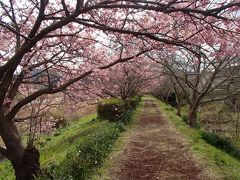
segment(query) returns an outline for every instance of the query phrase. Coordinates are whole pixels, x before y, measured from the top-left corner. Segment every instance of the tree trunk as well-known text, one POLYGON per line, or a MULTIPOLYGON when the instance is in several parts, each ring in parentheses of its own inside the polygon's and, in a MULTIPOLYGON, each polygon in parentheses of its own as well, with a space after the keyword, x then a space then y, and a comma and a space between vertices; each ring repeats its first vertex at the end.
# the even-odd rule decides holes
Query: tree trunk
POLYGON ((40 164, 39 160, 40 154, 38 150, 34 148, 30 148, 32 149, 26 149, 24 152, 23 160, 20 162, 14 162, 14 168, 15 172, 16 180, 33 180, 35 176, 36 177, 40 170, 40 164))
POLYGON ((181 101, 177 93, 176 94, 175 92, 176 96, 177 110, 176 115, 180 116, 181 118, 181 101))
POLYGON ((34 175, 36 175, 40 168, 39 157, 40 155, 37 149, 33 148, 24 149, 24 148, 21 142, 21 138, 13 121, 5 118, 3 114, 0 114, 0 134, 3 140, 6 147, 6 155, 7 157, 10 161, 15 171, 16 179, 19 180, 29 180, 34 179, 34 175))
POLYGON ((180 116, 181 118, 181 104, 179 103, 177 103, 177 110, 176 115, 180 116))
POLYGON ((189 109, 188 118, 188 120, 190 127, 196 127, 197 123, 197 111, 198 107, 194 106, 193 107, 189 109))
POLYGON ((188 116, 188 120, 190 127, 191 127, 195 128, 197 125, 197 112, 200 105, 200 102, 202 98, 203 98, 205 94, 202 94, 197 97, 196 96, 195 92, 192 99, 194 99, 192 106, 190 106, 188 116))

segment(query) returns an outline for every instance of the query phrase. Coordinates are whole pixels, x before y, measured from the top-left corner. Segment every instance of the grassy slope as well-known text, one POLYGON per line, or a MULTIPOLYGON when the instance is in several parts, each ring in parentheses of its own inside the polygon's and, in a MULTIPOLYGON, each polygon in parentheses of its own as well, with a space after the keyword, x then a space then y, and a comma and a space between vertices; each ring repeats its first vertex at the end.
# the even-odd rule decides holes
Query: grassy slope
MULTIPOLYGON (((226 153, 208 144, 204 141, 201 138, 200 132, 197 130, 189 128, 182 120, 180 117, 176 116, 174 112, 171 107, 157 100, 156 100, 162 108, 162 112, 175 124, 177 128, 186 138, 190 144, 194 152, 203 159, 204 159, 210 171, 219 174, 227 180, 235 180, 240 179, 240 162, 232 157, 226 153)), ((58 163, 63 160, 66 154, 76 146, 78 142, 88 134, 94 131, 98 128, 108 122, 106 121, 96 121, 92 122, 91 120, 96 117, 96 114, 91 114, 80 119, 69 126, 61 130, 61 134, 57 136, 52 136, 50 141, 48 141, 45 147, 41 149, 41 163, 43 167, 52 163, 58 163)), ((14 178, 11 166, 8 162, 0 163, 0 180, 10 180, 14 178)), ((102 167, 98 169, 92 179, 98 179, 99 175, 104 179, 108 179, 107 170, 111 166, 110 159, 107 159, 106 160, 102 167)), ((124 140, 125 133, 123 133, 120 138, 117 142, 114 147, 114 151, 110 154, 109 158, 111 158, 118 151, 122 144, 124 140)), ((139 113, 140 107, 134 112, 133 120, 139 113)), ((140 108, 143 104, 141 102, 140 108)))
MULTIPOLYGON (((105 121, 92 121, 93 118, 96 118, 96 114, 93 114, 85 116, 78 121, 72 123, 71 125, 60 130, 60 134, 57 136, 52 136, 50 140, 46 143, 45 147, 41 148, 41 156, 40 160, 41 164, 43 167, 52 163, 58 163, 64 159, 65 155, 75 147, 79 141, 83 138, 88 134, 95 131, 97 129, 107 123, 109 122, 105 121)), ((14 179, 14 174, 11 166, 9 162, 5 160, 5 162, 0 163, 0 180, 10 180, 14 179)))
POLYGON ((155 99, 155 100, 161 107, 162 112, 166 115, 169 120, 174 123, 178 130, 183 134, 190 144, 193 151, 197 156, 204 160, 204 162, 209 170, 209 172, 213 173, 222 177, 222 179, 229 180, 239 180, 240 178, 240 161, 232 157, 228 154, 208 144, 203 140, 202 141, 201 135, 199 130, 193 129, 186 125, 179 116, 175 115, 175 113, 174 109, 162 102, 155 99))

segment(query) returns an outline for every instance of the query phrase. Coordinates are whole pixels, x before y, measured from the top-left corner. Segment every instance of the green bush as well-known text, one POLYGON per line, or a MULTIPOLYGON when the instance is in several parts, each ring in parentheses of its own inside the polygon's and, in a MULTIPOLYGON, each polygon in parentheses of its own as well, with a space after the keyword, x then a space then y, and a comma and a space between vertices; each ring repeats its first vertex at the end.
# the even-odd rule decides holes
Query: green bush
POLYGON ((201 134, 202 138, 208 143, 226 152, 237 159, 240 160, 240 150, 234 145, 230 139, 226 138, 210 132, 202 131, 201 134))
POLYGON ((125 123, 129 121, 131 115, 131 111, 135 109, 137 109, 136 108, 140 101, 140 99, 139 97, 135 97, 125 101, 118 99, 110 98, 112 99, 105 99, 101 101, 98 105, 97 110, 98 118, 101 119, 106 119, 110 121, 119 122, 125 122, 125 123))
POLYGON ((51 167, 48 167, 47 171, 43 171, 43 175, 39 179, 45 180, 48 179, 57 179, 66 180, 70 179, 77 180, 82 179, 80 180, 88 179, 93 169, 100 165, 106 157, 111 149, 112 145, 119 135, 123 130, 122 124, 110 123, 105 126, 100 128, 93 134, 89 135, 79 143, 75 150, 67 154, 67 157, 60 164, 56 165, 51 165, 51 167))
POLYGON ((126 111, 126 106, 125 102, 119 99, 103 99, 98 105, 97 110, 98 118, 101 119, 106 119, 112 121, 121 121, 125 118, 123 117, 126 111))
POLYGON ((186 115, 182 115, 182 120, 186 123, 188 123, 188 116, 186 115))
POLYGON ((127 104, 130 109, 136 109, 136 108, 141 100, 141 97, 137 96, 136 96, 132 98, 127 100, 126 101, 127 104))

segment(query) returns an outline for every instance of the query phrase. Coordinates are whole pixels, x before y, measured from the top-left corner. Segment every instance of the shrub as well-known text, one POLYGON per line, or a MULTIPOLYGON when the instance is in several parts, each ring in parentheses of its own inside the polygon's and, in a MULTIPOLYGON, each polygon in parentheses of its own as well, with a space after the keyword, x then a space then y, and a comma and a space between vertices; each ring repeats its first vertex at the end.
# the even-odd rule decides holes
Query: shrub
POLYGON ((220 136, 216 134, 204 131, 202 131, 201 134, 203 139, 208 143, 220 149, 221 149, 237 159, 240 160, 240 150, 234 145, 230 139, 220 136))
POLYGON ((114 142, 118 137, 123 130, 122 124, 110 123, 105 126, 98 129, 94 134, 90 134, 85 138, 81 141, 79 143, 76 147, 76 149, 68 153, 66 158, 59 164, 51 165, 47 170, 43 171, 42 176, 38 179, 59 179, 66 180, 71 179, 76 180, 80 179, 85 180, 83 179, 88 179, 93 169, 100 165, 104 159, 108 154, 114 142))
POLYGON ((140 96, 136 96, 130 99, 126 100, 127 107, 130 109, 136 109, 136 108, 141 100, 141 97, 140 96))
POLYGON ((97 110, 98 118, 101 119, 106 119, 112 121, 128 122, 130 120, 131 112, 132 110, 136 109, 136 108, 140 101, 140 97, 135 97, 125 101, 118 99, 105 99, 101 101, 98 105, 97 110))
POLYGON ((119 121, 123 120, 123 117, 126 111, 126 106, 125 102, 119 99, 103 99, 98 105, 97 110, 98 118, 101 119, 106 119, 112 121, 119 121))
POLYGON ((187 125, 188 121, 188 116, 186 115, 182 115, 182 119, 187 125))

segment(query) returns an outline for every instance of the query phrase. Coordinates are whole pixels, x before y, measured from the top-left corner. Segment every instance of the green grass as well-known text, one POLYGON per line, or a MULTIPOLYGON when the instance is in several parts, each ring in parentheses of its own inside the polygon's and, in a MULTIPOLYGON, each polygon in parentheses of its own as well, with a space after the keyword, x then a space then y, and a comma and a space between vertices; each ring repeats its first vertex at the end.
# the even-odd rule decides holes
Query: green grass
POLYGON ((235 158, 239 160, 240 160, 240 151, 239 147, 232 142, 231 139, 224 137, 214 133, 203 131, 200 133, 202 134, 202 138, 208 143, 224 151, 235 158))
POLYGON ((80 180, 88 179, 93 170, 99 166, 109 153, 114 142, 122 131, 123 130, 118 123, 111 123, 105 120, 105 124, 97 128, 94 132, 88 133, 88 135, 81 138, 77 144, 74 149, 72 149, 60 163, 56 164, 49 164, 44 174, 40 179, 44 180, 49 179, 60 179, 65 180, 71 179, 76 180, 80 180))
POLYGON ((65 128, 61 129, 58 136, 52 136, 50 141, 47 142, 44 148, 41 149, 41 156, 40 161, 43 166, 52 162, 60 162, 66 155, 68 151, 74 148, 77 144, 80 138, 84 137, 88 134, 93 132, 98 128, 104 125, 108 122, 104 121, 92 121, 92 119, 96 118, 96 114, 92 114, 82 118, 78 121, 76 121, 69 126, 65 128))
MULTIPOLYGON (((43 169, 43 176, 38 178, 46 180, 52 177, 55 179, 84 179, 88 178, 90 174, 98 168, 109 153, 115 141, 118 137, 121 132, 125 130, 126 126, 120 122, 110 122, 106 120, 101 120, 97 119, 97 114, 92 114, 84 117, 77 121, 73 122, 68 126, 61 129, 53 135, 49 136, 42 136, 39 142, 41 145, 39 149, 41 154, 40 159, 41 166, 43 169)), ((0 180, 10 180, 14 179, 14 172, 11 165, 8 160, 4 162, 0 163, 0 180)), ((130 113, 128 118, 132 117, 130 113)))
POLYGON ((1 162, 0 165, 0 180, 11 180, 15 179, 14 172, 12 166, 9 161, 3 161, 5 162, 1 162))
POLYGON ((170 106, 160 101, 155 99, 155 100, 161 107, 162 111, 167 117, 177 128, 184 136, 188 141, 193 151, 198 157, 204 161, 204 165, 206 162, 207 169, 210 171, 208 172, 216 175, 217 176, 221 175, 220 176, 221 179, 230 180, 239 180, 240 178, 240 161, 236 159, 227 153, 221 150, 216 148, 205 142, 202 138, 201 131, 197 129, 193 129, 186 125, 183 121, 179 116, 175 115, 175 111, 169 111, 170 106))
MULTIPOLYGON (((132 112, 126 119, 126 123, 121 122, 114 122, 103 120, 95 120, 92 125, 89 121, 85 130, 83 131, 75 132, 73 137, 59 141, 53 141, 57 144, 53 144, 53 146, 60 146, 63 142, 67 141, 71 141, 77 137, 81 136, 78 141, 70 151, 62 157, 62 160, 58 163, 54 163, 48 160, 47 165, 42 175, 39 179, 43 180, 52 179, 59 179, 66 180, 70 179, 77 180, 82 180, 91 178, 92 173, 96 171, 100 166, 101 168, 102 163, 111 151, 114 144, 121 132, 125 131, 125 124, 131 120, 132 112)), ((69 131, 67 128, 67 134, 69 131)), ((45 150, 48 151, 48 149, 45 150)))
MULTIPOLYGON (((41 166, 44 167, 50 164, 57 164, 61 162, 65 157, 68 152, 75 148, 79 141, 79 139, 81 139, 87 136, 87 134, 91 133, 95 131, 102 126, 106 125, 109 122, 105 121, 101 121, 97 120, 96 121, 92 121, 92 119, 96 118, 96 114, 93 114, 85 116, 79 120, 74 122, 70 125, 60 130, 57 136, 56 135, 42 137, 41 141, 45 142, 44 147, 40 147, 41 156, 40 158, 41 166)), ((0 180, 11 180, 15 179, 13 170, 11 165, 9 161, 5 161, 0 163, 0 180)))

